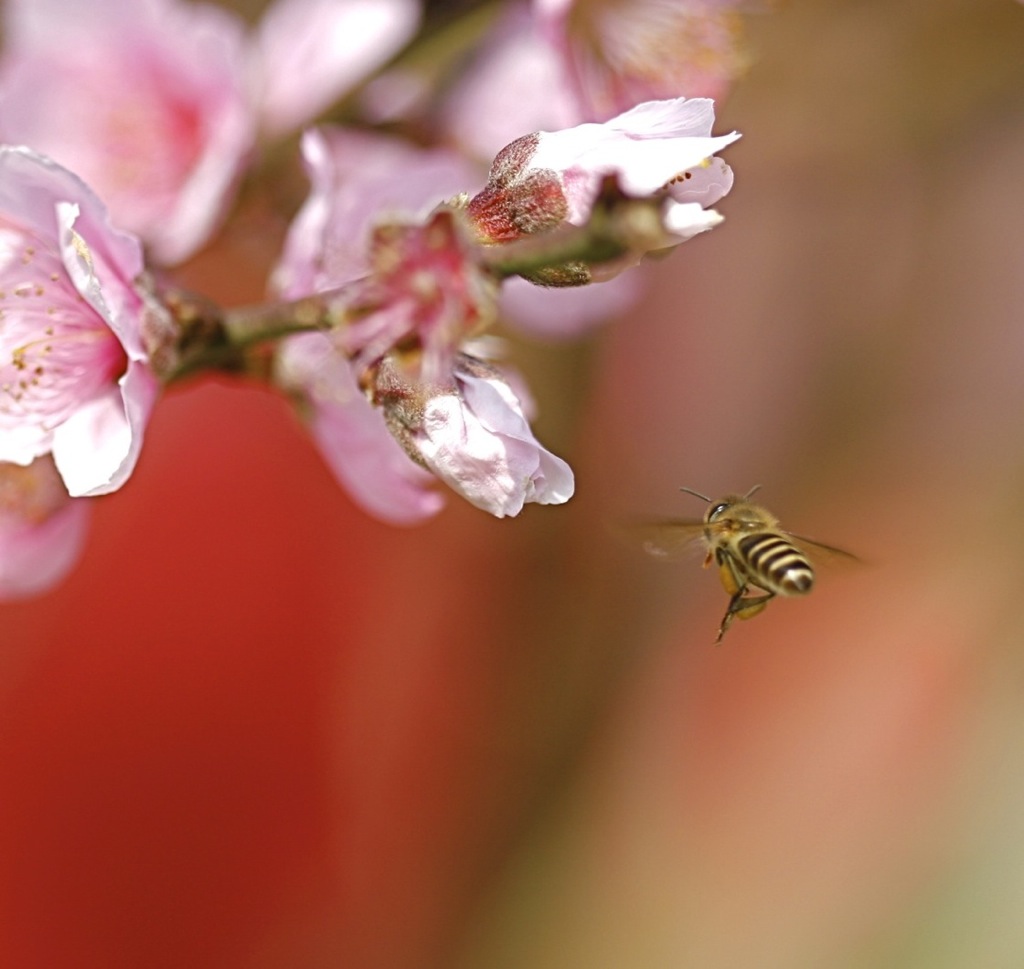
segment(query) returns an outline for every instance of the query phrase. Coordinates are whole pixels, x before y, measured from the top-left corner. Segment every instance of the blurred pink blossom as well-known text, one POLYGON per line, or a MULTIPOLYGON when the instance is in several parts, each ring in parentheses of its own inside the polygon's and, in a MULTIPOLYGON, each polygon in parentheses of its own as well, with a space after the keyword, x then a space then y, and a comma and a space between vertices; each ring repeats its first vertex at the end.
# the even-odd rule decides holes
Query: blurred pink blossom
POLYGON ((338 303, 351 318, 333 337, 290 337, 278 353, 278 380, 304 403, 315 439, 340 480, 367 510, 390 521, 409 522, 433 513, 440 506, 436 494, 425 490, 424 465, 471 502, 499 516, 518 513, 525 501, 566 500, 566 470, 533 439, 515 394, 492 367, 487 379, 504 384, 506 391, 478 392, 477 377, 465 370, 463 347, 495 315, 495 281, 475 263, 475 247, 456 213, 436 207, 479 181, 473 168, 459 156, 445 151, 423 151, 396 139, 335 129, 318 129, 303 136, 303 152, 312 185, 310 196, 294 221, 271 285, 280 295, 293 298, 345 286, 338 303))
POLYGON ((538 17, 526 3, 508 3, 495 20, 494 26, 448 96, 444 106, 444 123, 451 136, 463 149, 481 159, 490 160, 503 147, 525 132, 567 128, 586 120, 598 120, 583 117, 558 52, 546 34, 538 17))
POLYGON ((5 51, 0 67, 0 139, 32 147, 74 170, 105 200, 117 224, 141 236, 158 262, 169 264, 184 260, 201 246, 220 222, 255 143, 261 122, 275 136, 301 125, 404 43, 418 20, 416 0, 276 0, 256 33, 251 37, 239 17, 215 6, 178 0, 96 0, 87 4, 70 4, 62 0, 7 0, 4 7, 5 51))
POLYGON ((69 497, 49 455, 24 466, 0 462, 0 599, 20 598, 42 592, 61 580, 77 561, 85 538, 89 516, 88 502, 69 497))
POLYGON ((144 238, 158 261, 172 263, 184 259, 203 243, 223 214, 225 203, 253 141, 253 114, 245 84, 243 23, 223 9, 173 0, 102 0, 74 5, 58 0, 6 0, 4 15, 6 46, 0 74, 0 134, 7 142, 27 145, 76 171, 105 200, 116 223, 144 238))
POLYGON ((152 311, 135 282, 143 267, 139 240, 111 227, 103 204, 79 178, 47 159, 25 148, 0 147, 0 432, 0 460, 25 466, 51 452, 68 492, 75 497, 117 490, 133 471, 157 388, 142 342, 144 316, 152 311))
POLYGON ((537 0, 507 4, 445 104, 444 123, 458 143, 479 157, 488 158, 525 131, 565 129, 585 122, 603 122, 642 102, 683 97, 721 99, 746 62, 740 45, 741 9, 749 5, 749 0, 537 0))
MULTIPOLYGON (((588 221, 603 176, 615 175, 621 188, 630 196, 666 198, 662 225, 667 236, 656 240, 656 249, 678 244, 718 224, 723 218, 709 207, 730 191, 733 179, 731 168, 714 154, 740 137, 736 132, 713 138, 714 109, 710 99, 679 99, 646 102, 602 124, 591 123, 556 132, 540 132, 521 137, 504 148, 494 160, 486 188, 471 200, 467 210, 486 240, 504 242, 566 224, 583 225, 588 221)), ((637 261, 643 253, 639 251, 611 268, 616 272, 637 261)))
POLYGON ((420 21, 420 0, 277 0, 267 10, 258 26, 254 56, 260 87, 258 98, 264 129, 272 135, 288 132, 313 118, 347 90, 378 67, 412 37, 420 21))
POLYGON ((521 332, 539 337, 560 339, 578 337, 600 324, 627 311, 638 299, 644 288, 644 280, 639 272, 618 274, 610 279, 584 286, 564 287, 542 286, 518 277, 511 277, 503 283, 500 302, 502 316, 521 332))
POLYGON ((603 121, 640 102, 684 96, 720 99, 745 66, 740 44, 741 10, 749 0, 534 0, 534 9, 544 35, 558 55, 578 105, 580 120, 603 121))

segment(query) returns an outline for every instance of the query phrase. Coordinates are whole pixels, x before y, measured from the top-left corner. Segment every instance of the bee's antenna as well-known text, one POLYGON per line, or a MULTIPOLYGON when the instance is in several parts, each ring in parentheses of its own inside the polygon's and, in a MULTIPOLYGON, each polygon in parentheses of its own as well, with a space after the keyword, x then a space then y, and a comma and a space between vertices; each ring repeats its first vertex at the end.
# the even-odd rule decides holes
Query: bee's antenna
POLYGON ((688 487, 680 487, 680 490, 696 497, 706 502, 710 503, 713 500, 707 496, 688 487))
POLYGON ((749 499, 763 486, 760 484, 755 484, 744 496, 744 501, 749 499))

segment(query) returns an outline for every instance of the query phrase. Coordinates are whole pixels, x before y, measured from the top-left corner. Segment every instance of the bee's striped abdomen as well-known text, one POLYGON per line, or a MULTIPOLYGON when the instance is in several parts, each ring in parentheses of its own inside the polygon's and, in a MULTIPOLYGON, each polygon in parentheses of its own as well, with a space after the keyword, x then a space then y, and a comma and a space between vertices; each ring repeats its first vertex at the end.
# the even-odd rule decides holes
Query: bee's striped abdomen
POLYGON ((785 538, 775 533, 761 532, 742 536, 736 543, 737 550, 752 582, 768 591, 781 595, 802 595, 810 591, 814 580, 814 572, 810 563, 800 550, 785 538))

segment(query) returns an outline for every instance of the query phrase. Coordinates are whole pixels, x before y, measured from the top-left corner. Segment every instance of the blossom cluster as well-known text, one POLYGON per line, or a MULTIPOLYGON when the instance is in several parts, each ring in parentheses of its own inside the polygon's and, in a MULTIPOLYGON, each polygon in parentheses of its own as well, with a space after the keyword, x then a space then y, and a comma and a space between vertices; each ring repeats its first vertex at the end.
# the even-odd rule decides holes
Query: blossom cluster
POLYGON ((733 172, 717 155, 739 135, 713 135, 713 102, 739 68, 732 3, 547 1, 506 5, 473 58, 455 50, 451 62, 470 64, 462 77, 433 84, 402 65, 381 69, 415 40, 423 12, 416 0, 275 0, 254 27, 222 8, 179 0, 5 0, 0 57, 0 597, 45 589, 71 566, 84 533, 86 499, 120 489, 137 463, 148 420, 161 390, 187 372, 248 364, 288 395, 338 480, 371 515, 405 525, 435 515, 444 503, 437 482, 498 518, 518 515, 526 503, 561 504, 574 493, 573 471, 538 441, 529 425, 534 405, 522 379, 495 359, 493 329, 499 317, 551 332, 575 332, 630 298, 631 269, 650 251, 672 248, 722 220, 712 206, 730 190, 733 172), (267 158, 287 152, 298 132, 309 195, 292 219, 262 307, 227 309, 195 300, 174 289, 172 268, 190 259, 230 219, 241 182, 261 178, 267 158), (359 126, 314 121, 343 99, 359 126), (538 80, 548 87, 543 98, 530 96, 538 80))

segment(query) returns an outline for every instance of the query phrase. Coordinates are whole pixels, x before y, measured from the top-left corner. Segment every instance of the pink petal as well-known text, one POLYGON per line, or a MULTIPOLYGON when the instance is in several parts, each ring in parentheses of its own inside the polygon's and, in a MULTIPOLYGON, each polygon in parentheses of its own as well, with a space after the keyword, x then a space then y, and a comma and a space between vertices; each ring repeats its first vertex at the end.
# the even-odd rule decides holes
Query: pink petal
POLYGON ((290 227, 282 258, 272 277, 272 286, 281 296, 293 298, 340 285, 367 274, 369 267, 368 242, 375 223, 383 217, 416 220, 426 217, 439 203, 478 184, 481 180, 471 164, 455 153, 441 149, 431 151, 420 149, 400 139, 332 126, 324 126, 303 133, 302 153, 311 183, 310 195, 290 227))
POLYGON ((605 282, 576 287, 543 287, 517 277, 509 278, 502 287, 501 308, 502 314, 521 331, 541 336, 559 338, 574 337, 626 311, 640 297, 641 281, 636 274, 620 274, 605 282))
POLYGON ((372 406, 358 387, 347 361, 332 345, 328 338, 320 334, 306 334, 289 339, 282 347, 278 362, 278 379, 288 389, 304 393, 311 409, 309 420, 311 431, 323 457, 341 484, 357 503, 370 514, 385 522, 403 525, 415 524, 437 513, 445 503, 443 497, 431 487, 434 478, 409 458, 388 430, 381 412, 372 406))
POLYGON ((264 127, 270 134, 280 134, 302 126, 399 50, 415 32, 420 18, 420 4, 414 0, 275 0, 260 22, 258 41, 263 87, 261 105, 264 127))
POLYGON ((41 523, 0 522, 0 599, 14 599, 41 593, 58 583, 78 561, 88 528, 90 512, 86 502, 74 500, 41 523))

